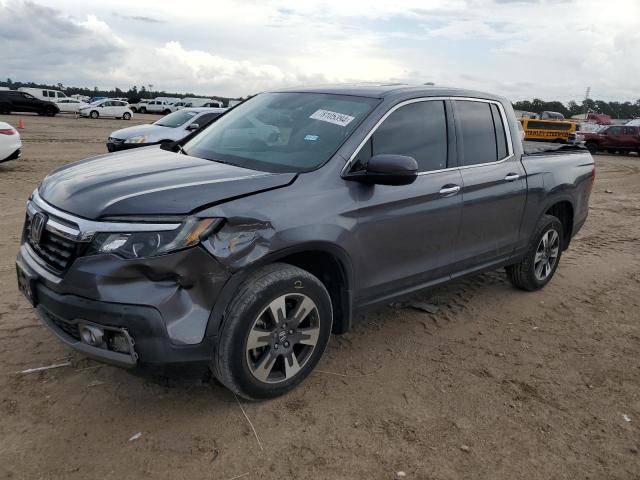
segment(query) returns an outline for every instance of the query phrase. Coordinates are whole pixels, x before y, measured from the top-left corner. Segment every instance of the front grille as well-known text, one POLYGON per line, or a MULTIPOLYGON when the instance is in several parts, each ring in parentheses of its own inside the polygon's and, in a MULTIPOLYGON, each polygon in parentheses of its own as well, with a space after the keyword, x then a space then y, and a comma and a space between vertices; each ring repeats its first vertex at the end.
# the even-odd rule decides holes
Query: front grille
POLYGON ((78 324, 67 321, 43 308, 42 310, 46 317, 61 330, 70 336, 77 340, 80 340, 80 336, 78 326, 78 324))
POLYGON ((45 229, 43 230, 39 243, 32 238, 31 231, 31 218, 27 216, 25 223, 25 227, 24 238, 35 252, 46 264, 49 268, 57 273, 63 273, 78 255, 80 246, 79 243, 45 229))

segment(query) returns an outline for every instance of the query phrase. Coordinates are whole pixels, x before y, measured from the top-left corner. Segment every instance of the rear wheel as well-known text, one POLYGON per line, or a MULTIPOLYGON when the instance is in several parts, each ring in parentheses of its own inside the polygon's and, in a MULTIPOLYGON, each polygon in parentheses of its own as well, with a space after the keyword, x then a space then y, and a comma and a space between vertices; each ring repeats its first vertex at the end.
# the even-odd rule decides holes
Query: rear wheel
POLYGON ((131 118, 131 113, 127 112, 124 113, 122 118, 125 120, 130 120, 131 118))
POLYGON ((556 216, 544 215, 541 219, 529 245, 529 249, 521 262, 506 268, 508 279, 517 288, 529 291, 541 289, 551 280, 558 266, 562 252, 563 232, 562 224, 556 216))
POLYGON ((147 113, 146 112, 146 108, 145 107, 141 107, 140 109, 140 113, 143 114, 147 113))
POLYGON ((135 107, 130 107, 133 113, 137 113, 137 108, 135 107))
POLYGON ((169 109, 165 110, 162 112, 164 115, 169 115, 167 114, 171 113, 171 110, 167 110, 169 109))
POLYGON ((592 141, 588 141, 586 144, 586 147, 592 155, 595 155, 598 151, 598 147, 597 143, 592 141))
POLYGON ((54 107, 50 107, 45 109, 45 115, 50 117, 54 117, 57 113, 57 112, 54 107))
POLYGON ((332 322, 332 308, 329 295, 325 287, 316 277, 301 269, 287 264, 272 264, 259 270, 243 283, 229 306, 219 339, 216 362, 213 369, 218 379, 236 394, 248 399, 261 399, 279 396, 297 386, 313 369, 322 355, 329 339, 332 322))
POLYGON ((90 117, 94 119, 97 119, 99 116, 99 112, 95 110, 94 110, 90 112, 90 117))

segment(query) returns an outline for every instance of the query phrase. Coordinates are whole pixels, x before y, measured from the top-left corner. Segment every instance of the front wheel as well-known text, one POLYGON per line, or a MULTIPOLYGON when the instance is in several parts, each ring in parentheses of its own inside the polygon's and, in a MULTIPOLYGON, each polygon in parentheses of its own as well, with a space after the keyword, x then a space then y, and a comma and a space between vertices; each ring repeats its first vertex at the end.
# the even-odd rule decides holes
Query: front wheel
POLYGON ((592 155, 595 155, 598 151, 598 146, 596 142, 587 142, 586 145, 586 147, 592 155))
POLYGON ((281 395, 298 385, 313 369, 322 355, 328 342, 332 324, 332 307, 329 295, 325 287, 317 278, 306 271, 288 264, 272 264, 257 271, 245 281, 228 307, 218 344, 217 353, 213 370, 218 379, 235 393, 247 399, 266 399, 281 395))
POLYGON ((99 117, 99 112, 94 110, 90 112, 90 116, 91 118, 96 119, 99 117))
POLYGON ((508 280, 516 287, 523 290, 532 291, 543 288, 552 278, 559 264, 563 245, 563 227, 558 218, 550 215, 543 215, 531 240, 528 251, 520 263, 506 267, 508 280))
POLYGON ((125 120, 130 120, 131 118, 131 113, 127 112, 124 113, 122 118, 125 120))

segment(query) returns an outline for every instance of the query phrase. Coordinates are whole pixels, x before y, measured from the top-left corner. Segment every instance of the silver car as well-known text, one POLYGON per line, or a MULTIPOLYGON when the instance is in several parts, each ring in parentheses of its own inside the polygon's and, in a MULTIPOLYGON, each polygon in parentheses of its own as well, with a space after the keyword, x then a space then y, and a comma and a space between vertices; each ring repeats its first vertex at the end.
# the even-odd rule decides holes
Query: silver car
POLYGON ((139 125, 122 129, 112 132, 106 143, 109 152, 157 144, 170 143, 180 140, 195 131, 205 126, 227 110, 223 108, 201 108, 186 108, 167 115, 152 124, 139 125))

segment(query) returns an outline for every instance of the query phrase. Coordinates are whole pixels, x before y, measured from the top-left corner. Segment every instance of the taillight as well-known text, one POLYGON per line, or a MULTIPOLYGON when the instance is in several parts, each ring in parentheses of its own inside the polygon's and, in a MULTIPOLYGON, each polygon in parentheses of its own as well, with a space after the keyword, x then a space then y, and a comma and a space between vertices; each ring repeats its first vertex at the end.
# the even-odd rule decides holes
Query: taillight
POLYGON ((12 128, 6 128, 4 129, 0 129, 0 134, 8 135, 12 135, 18 133, 12 128))

